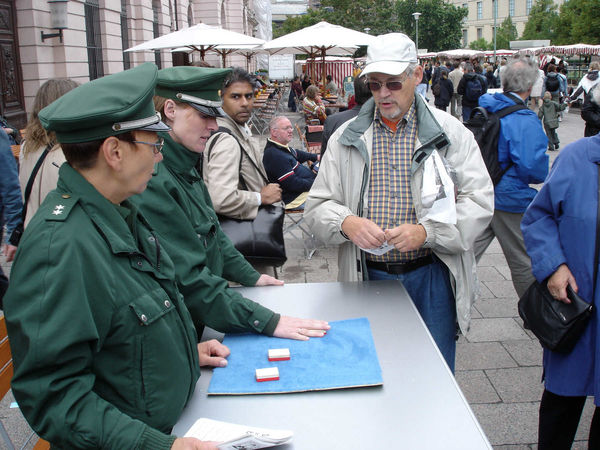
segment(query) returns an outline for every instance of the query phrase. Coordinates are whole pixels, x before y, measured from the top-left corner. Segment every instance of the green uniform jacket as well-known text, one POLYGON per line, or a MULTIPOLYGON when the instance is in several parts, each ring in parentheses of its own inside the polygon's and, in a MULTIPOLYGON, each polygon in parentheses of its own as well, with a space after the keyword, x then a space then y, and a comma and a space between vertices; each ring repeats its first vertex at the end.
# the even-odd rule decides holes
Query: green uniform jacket
POLYGON ((166 141, 163 149, 164 161, 157 166, 155 175, 144 192, 131 198, 162 239, 162 244, 174 262, 179 288, 196 325, 199 336, 204 324, 222 332, 233 332, 252 331, 272 335, 279 320, 279 315, 253 301, 246 299, 229 287, 227 280, 234 281, 247 286, 254 286, 260 275, 235 248, 229 239, 222 231, 205 185, 194 167, 201 155, 190 151, 185 147, 177 143, 167 134, 160 134, 166 141))
POLYGON ((175 284, 173 263, 158 244, 156 236, 131 204, 113 205, 67 163, 61 167, 57 189, 49 194, 30 223, 20 243, 11 274, 10 287, 5 298, 5 312, 15 369, 12 385, 14 395, 25 417, 34 430, 58 448, 141 449, 169 449, 175 437, 168 435, 193 392, 199 373, 197 338, 191 317, 175 284))

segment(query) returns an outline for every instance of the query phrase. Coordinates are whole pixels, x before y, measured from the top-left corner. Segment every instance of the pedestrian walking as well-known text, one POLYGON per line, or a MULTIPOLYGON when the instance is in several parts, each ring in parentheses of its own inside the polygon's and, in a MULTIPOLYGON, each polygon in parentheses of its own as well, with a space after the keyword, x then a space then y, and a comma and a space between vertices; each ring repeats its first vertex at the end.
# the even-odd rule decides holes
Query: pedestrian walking
POLYGON ((550 92, 545 92, 543 102, 538 111, 538 116, 542 121, 548 140, 548 151, 559 150, 559 139, 557 134, 557 130, 559 126, 559 112, 564 110, 567 104, 563 103, 561 104, 553 100, 550 92))

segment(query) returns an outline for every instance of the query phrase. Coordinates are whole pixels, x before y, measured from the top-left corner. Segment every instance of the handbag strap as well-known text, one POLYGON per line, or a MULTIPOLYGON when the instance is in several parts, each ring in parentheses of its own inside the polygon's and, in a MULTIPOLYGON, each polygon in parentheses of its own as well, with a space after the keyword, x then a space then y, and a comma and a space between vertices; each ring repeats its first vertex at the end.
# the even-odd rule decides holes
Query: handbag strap
MULTIPOLYGON (((244 147, 237 137, 233 133, 230 129, 220 126, 214 134, 220 133, 224 133, 228 134, 233 137, 238 144, 242 153, 246 155, 252 165, 260 175, 263 180, 265 184, 269 184, 268 180, 252 158, 249 153, 244 147)), ((246 184, 243 179, 242 174, 241 168, 242 164, 242 159, 240 159, 240 168, 239 172, 240 182, 244 188, 244 190, 248 190, 246 184)), ((207 155, 207 159, 211 158, 210 157, 210 152, 214 145, 215 140, 213 140, 208 150, 207 155)))
POLYGON ((594 262, 593 289, 593 296, 595 296, 597 279, 599 258, 600 242, 600 164, 598 164, 598 206, 596 226, 595 254, 594 258, 594 262))
POLYGON ((24 196, 24 202, 21 217, 22 215, 22 223, 24 223, 26 217, 28 201, 30 197, 34 182, 38 172, 46 157, 53 146, 49 144, 44 150, 38 159, 36 163, 28 180, 25 191, 24 196))

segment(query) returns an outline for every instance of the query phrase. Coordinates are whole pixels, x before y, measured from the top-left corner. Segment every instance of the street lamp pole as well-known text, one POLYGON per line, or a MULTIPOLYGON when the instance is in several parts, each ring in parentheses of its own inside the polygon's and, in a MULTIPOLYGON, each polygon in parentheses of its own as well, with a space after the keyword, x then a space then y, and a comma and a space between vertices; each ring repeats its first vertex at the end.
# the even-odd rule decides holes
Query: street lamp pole
POLYGON ((418 56, 419 44, 419 37, 418 26, 419 18, 421 14, 420 12, 414 12, 412 14, 415 19, 416 25, 416 46, 417 54, 418 56))
POLYGON ((493 12, 493 18, 494 22, 493 29, 493 41, 494 51, 493 55, 494 59, 494 63, 496 63, 496 40, 497 10, 497 0, 492 0, 493 12))

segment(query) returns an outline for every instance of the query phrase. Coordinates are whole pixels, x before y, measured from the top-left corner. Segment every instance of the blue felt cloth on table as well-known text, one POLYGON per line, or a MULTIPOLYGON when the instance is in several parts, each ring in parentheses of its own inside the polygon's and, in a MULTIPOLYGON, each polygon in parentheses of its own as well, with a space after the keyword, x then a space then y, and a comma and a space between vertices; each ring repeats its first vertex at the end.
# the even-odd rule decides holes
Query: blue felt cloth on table
POLYGON ((238 334, 226 335, 223 342, 231 351, 226 368, 215 368, 208 390, 208 394, 251 394, 296 392, 379 385, 383 384, 382 375, 374 344, 368 319, 360 318, 330 322, 331 328, 323 338, 312 338, 307 341, 299 341, 252 334, 238 334), (278 366, 280 379, 276 381, 257 382, 255 378, 255 369, 278 366), (268 361, 268 349, 289 348, 292 359, 286 361, 268 361))

